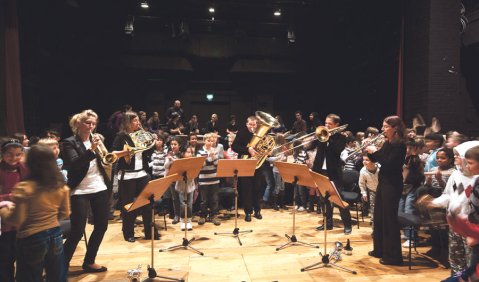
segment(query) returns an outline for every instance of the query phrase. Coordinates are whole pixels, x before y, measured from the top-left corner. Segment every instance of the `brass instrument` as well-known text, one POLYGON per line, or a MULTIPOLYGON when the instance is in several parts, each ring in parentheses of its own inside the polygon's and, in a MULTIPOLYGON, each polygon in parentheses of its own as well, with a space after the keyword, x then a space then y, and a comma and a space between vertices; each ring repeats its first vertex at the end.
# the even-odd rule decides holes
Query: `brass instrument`
MULTIPOLYGON (((255 132, 247 147, 252 147, 258 152, 258 156, 256 157, 258 161, 256 166, 257 170, 261 166, 272 151, 275 145, 275 142, 272 136, 267 135, 267 132, 273 127, 278 127, 279 125, 278 121, 273 117, 267 113, 260 111, 256 111, 255 114, 259 124, 258 124, 255 132)), ((242 159, 247 159, 249 156, 243 156, 242 159)))
POLYGON ((355 159, 358 155, 362 154, 362 151, 367 147, 373 145, 378 146, 378 144, 376 143, 382 142, 384 137, 384 133, 382 132, 375 137, 365 142, 359 147, 349 154, 347 158, 345 160, 346 162, 352 159, 355 159))
POLYGON ((328 127, 322 126, 318 126, 315 130, 315 134, 317 138, 320 142, 325 142, 329 140, 330 136, 335 135, 333 134, 339 133, 345 130, 348 126, 348 124, 347 124, 331 129, 326 128, 328 127))
POLYGON ((155 137, 149 132, 144 130, 140 124, 140 130, 134 132, 129 134, 129 135, 132 140, 134 144, 134 147, 131 147, 127 144, 124 145, 124 150, 128 152, 129 153, 124 156, 126 162, 128 163, 131 161, 131 157, 137 153, 140 152, 145 151, 155 146, 155 137))
MULTIPOLYGON (((328 129, 324 126, 318 126, 315 130, 314 132, 304 135, 298 138, 292 140, 286 143, 281 145, 282 146, 287 146, 292 143, 300 140, 304 141, 299 145, 288 148, 288 149, 278 153, 277 155, 286 153, 287 152, 295 149, 296 148, 303 146, 313 141, 317 140, 321 142, 325 142, 329 140, 329 137, 337 133, 339 133, 345 130, 348 126, 348 124, 344 124, 344 125, 334 128, 330 130, 328 129), (316 135, 312 138, 310 138, 314 135, 316 135)), ((279 148, 279 145, 278 147, 274 147, 273 150, 279 148)))
POLYGON ((329 256, 330 262, 338 262, 338 261, 342 260, 341 256, 343 249, 343 245, 341 242, 337 241, 335 243, 335 247, 333 251, 332 250, 329 256))
MULTIPOLYGON (((110 153, 106 148, 103 142, 99 139, 95 152, 100 158, 102 162, 103 165, 111 165, 117 161, 118 160, 118 156, 114 153, 110 153)), ((90 133, 91 138, 93 141, 93 135, 94 134, 90 133)))

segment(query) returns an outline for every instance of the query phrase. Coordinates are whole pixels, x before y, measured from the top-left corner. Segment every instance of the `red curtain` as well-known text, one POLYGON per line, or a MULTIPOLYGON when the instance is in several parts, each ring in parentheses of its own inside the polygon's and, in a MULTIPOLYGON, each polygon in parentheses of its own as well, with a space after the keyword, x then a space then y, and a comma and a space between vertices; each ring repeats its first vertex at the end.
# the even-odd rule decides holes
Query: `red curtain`
POLYGON ((4 9, 1 9, 3 22, 0 27, 4 29, 4 55, 4 67, 4 75, 5 87, 3 92, 5 96, 3 100, 5 101, 5 126, 6 134, 11 135, 17 132, 25 133, 21 85, 21 79, 19 46, 18 25, 16 4, 16 0, 2 0, 4 9))

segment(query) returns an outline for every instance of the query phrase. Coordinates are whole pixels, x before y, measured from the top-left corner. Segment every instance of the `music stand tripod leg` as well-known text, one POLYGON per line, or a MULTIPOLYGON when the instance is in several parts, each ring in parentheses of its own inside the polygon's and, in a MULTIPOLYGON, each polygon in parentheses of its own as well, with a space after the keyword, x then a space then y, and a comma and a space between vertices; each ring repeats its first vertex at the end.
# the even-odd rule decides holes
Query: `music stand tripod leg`
POLYGON ((172 278, 174 277, 161 276, 157 275, 157 273, 154 267, 154 256, 153 252, 154 248, 154 229, 155 223, 154 202, 154 194, 149 197, 150 204, 149 202, 149 206, 151 210, 152 215, 151 228, 151 265, 148 265, 148 279, 159 278, 160 278, 173 281, 179 281, 183 282, 184 280, 185 279, 172 278))
MULTIPOLYGON (((295 235, 295 219, 296 211, 295 207, 296 203, 296 193, 294 193, 293 196, 293 231, 291 237, 287 234, 285 234, 285 236, 288 240, 288 242, 276 248, 276 252, 290 246, 300 245, 312 247, 316 248, 320 247, 306 242, 298 241, 295 235)), ((292 183, 294 188, 295 187, 298 192, 299 187, 297 184, 298 178, 295 176, 293 183, 292 183)))
POLYGON ((187 218, 187 207, 188 203, 187 188, 187 181, 188 181, 186 172, 184 172, 183 175, 183 180, 185 183, 185 189, 183 193, 184 199, 183 198, 184 210, 184 216, 183 220, 185 225, 184 232, 185 232, 184 237, 182 240, 182 244, 173 246, 163 250, 160 249, 159 252, 168 251, 172 251, 180 248, 189 249, 203 256, 205 254, 192 246, 190 246, 191 242, 195 240, 194 236, 193 238, 189 240, 187 239, 188 229, 186 226, 187 218))
POLYGON ((330 267, 349 272, 353 274, 357 274, 357 272, 344 267, 338 265, 334 263, 330 263, 329 256, 326 249, 327 240, 327 229, 326 222, 327 224, 326 207, 326 203, 330 196, 330 195, 327 191, 324 197, 323 212, 324 239, 324 249, 325 255, 322 255, 321 251, 319 254, 322 258, 321 262, 318 262, 307 266, 303 268, 301 268, 301 272, 312 270, 314 269, 330 267))
POLYGON ((249 230, 239 231, 239 228, 237 227, 238 211, 238 194, 237 185, 238 181, 237 170, 235 170, 233 178, 234 201, 235 203, 235 226, 233 231, 232 234, 228 232, 215 232, 214 235, 232 235, 237 239, 240 246, 242 246, 242 243, 239 236, 242 233, 249 233, 253 232, 253 230, 249 230))

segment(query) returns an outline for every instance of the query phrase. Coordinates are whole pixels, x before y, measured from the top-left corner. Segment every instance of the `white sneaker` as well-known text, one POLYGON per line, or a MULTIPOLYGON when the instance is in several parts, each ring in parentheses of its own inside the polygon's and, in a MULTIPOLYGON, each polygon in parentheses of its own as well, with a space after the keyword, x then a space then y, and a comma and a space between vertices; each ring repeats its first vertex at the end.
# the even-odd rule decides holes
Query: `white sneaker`
POLYGON ((186 227, 188 230, 189 231, 193 230, 192 229, 192 223, 191 222, 187 222, 186 227))
POLYGON ((186 224, 183 222, 182 223, 181 221, 180 226, 181 231, 184 231, 185 229, 186 224))
POLYGON ((302 206, 298 206, 300 207, 296 210, 299 212, 304 212, 305 210, 306 209, 302 206))
MULTIPOLYGON (((410 240, 406 240, 402 245, 402 247, 409 248, 410 240)), ((413 240, 411 243, 411 247, 414 247, 415 246, 415 242, 413 240)))

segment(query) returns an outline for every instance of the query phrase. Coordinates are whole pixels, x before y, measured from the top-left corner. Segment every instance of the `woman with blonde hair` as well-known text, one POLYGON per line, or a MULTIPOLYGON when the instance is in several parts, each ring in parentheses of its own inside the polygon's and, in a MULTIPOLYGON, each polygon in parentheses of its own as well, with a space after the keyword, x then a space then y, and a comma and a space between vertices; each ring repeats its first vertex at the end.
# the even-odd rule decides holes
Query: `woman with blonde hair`
POLYGON ((93 134, 98 121, 98 116, 93 110, 85 110, 75 115, 69 120, 73 135, 62 142, 62 155, 64 159, 64 164, 63 168, 67 170, 68 180, 68 184, 71 189, 71 204, 72 208, 71 221, 71 232, 64 245, 66 262, 68 267, 77 246, 83 235, 85 230, 88 214, 88 209, 90 206, 94 220, 94 228, 88 241, 88 244, 82 267, 85 272, 105 272, 107 268, 96 263, 95 261, 98 250, 108 226, 109 204, 109 199, 111 188, 111 182, 105 170, 97 153, 97 149, 101 141, 98 135, 93 134))

